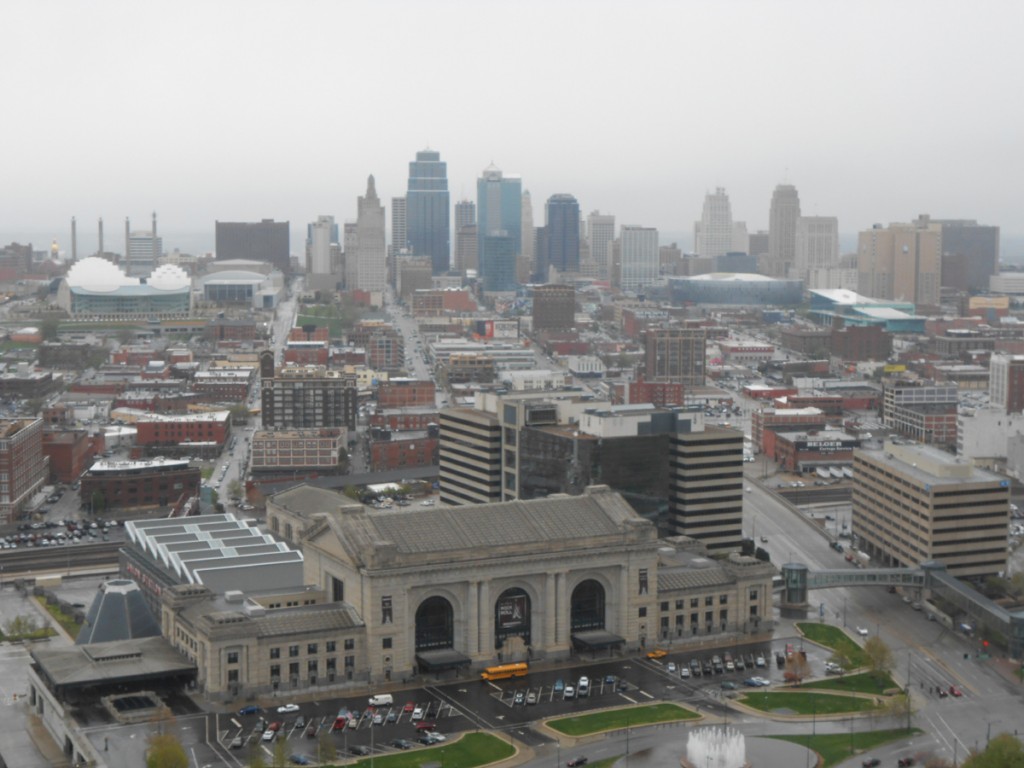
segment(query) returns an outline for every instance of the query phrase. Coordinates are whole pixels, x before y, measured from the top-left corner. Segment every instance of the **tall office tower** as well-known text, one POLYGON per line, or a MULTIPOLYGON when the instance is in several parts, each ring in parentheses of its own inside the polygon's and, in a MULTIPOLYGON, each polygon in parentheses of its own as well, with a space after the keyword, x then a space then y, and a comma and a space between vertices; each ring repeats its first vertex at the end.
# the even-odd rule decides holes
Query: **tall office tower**
POLYGON ((869 297, 881 299, 910 301, 928 311, 939 306, 941 277, 942 227, 923 219, 913 224, 894 223, 884 228, 877 224, 870 230, 859 232, 857 258, 858 280, 858 292, 869 297))
POLYGON ((767 256, 769 249, 769 232, 762 230, 756 232, 748 235, 748 253, 754 257, 767 256))
POLYGON ((454 205, 454 223, 456 232, 464 226, 471 226, 475 225, 477 221, 476 214, 476 204, 470 200, 461 200, 454 205))
POLYGON ((702 217, 694 226, 694 237, 695 249, 699 255, 712 258, 722 255, 733 250, 734 229, 729 198, 724 188, 718 187, 714 192, 706 195, 702 211, 702 217))
POLYGON ((992 354, 990 358, 990 381, 989 388, 991 405, 1004 410, 1007 414, 1024 412, 1024 355, 992 354))
POLYGON ((749 253, 749 237, 746 222, 741 221, 733 222, 733 232, 730 251, 736 253, 749 253))
POLYGON ((574 196, 565 193, 553 195, 548 199, 545 207, 546 221, 544 229, 545 250, 544 255, 538 254, 535 278, 540 282, 546 282, 549 278, 549 269, 553 268, 560 273, 575 272, 579 271, 580 249, 580 211, 578 202, 574 196))
POLYGON ((567 331, 575 327, 575 289, 570 285, 548 284, 535 286, 532 291, 533 304, 532 309, 533 330, 567 331))
POLYGON ((989 291, 989 278, 999 272, 999 257, 1000 227, 980 225, 974 220, 930 219, 922 214, 915 223, 921 224, 929 221, 941 227, 943 261, 956 268, 942 270, 942 286, 974 292, 989 291), (947 273, 950 277, 962 275, 962 280, 947 280, 947 273))
POLYGON ((520 254, 522 258, 529 265, 527 270, 531 273, 536 270, 536 251, 535 230, 533 217, 532 200, 529 189, 522 192, 521 201, 520 230, 520 254))
POLYGON ((19 513, 46 481, 49 475, 49 458, 43 454, 43 421, 38 418, 10 419, 0 419, 0 475, 3 481, 0 485, 0 523, 11 523, 18 519, 19 513))
POLYGON ((591 260, 595 263, 599 276, 603 279, 609 279, 611 270, 611 245, 615 238, 615 215, 603 214, 596 210, 587 215, 587 237, 589 245, 591 260))
POLYGON ((803 280, 806 288, 810 288, 809 277, 813 271, 837 266, 839 255, 838 222, 836 217, 798 217, 796 228, 795 253, 792 273, 789 277, 803 280))
POLYGON ((477 184, 478 240, 478 254, 480 274, 485 292, 507 292, 516 290, 516 258, 521 254, 523 225, 521 179, 517 176, 506 176, 492 164, 482 172, 477 184))
POLYGON ((348 242, 346 239, 346 286, 348 290, 384 291, 387 283, 387 258, 385 242, 385 216, 384 209, 376 193, 374 177, 369 175, 366 194, 358 198, 357 205, 358 212, 353 241, 353 253, 349 253, 348 242))
POLYGON ((215 222, 215 257, 217 261, 238 259, 264 261, 270 263, 287 275, 291 271, 290 254, 290 222, 276 222, 272 219, 264 219, 259 222, 215 222))
POLYGON ((410 255, 408 249, 407 216, 407 199, 403 197, 392 197, 391 202, 392 220, 391 229, 391 240, 387 249, 387 267, 389 284, 397 285, 401 267, 398 262, 399 258, 410 255))
POLYGON ((928 561, 938 561, 952 576, 978 582, 1003 572, 1006 568, 1010 493, 1009 483, 1002 477, 976 468, 972 463, 934 447, 886 441, 882 450, 858 449, 854 451, 854 463, 851 528, 863 548, 880 567, 916 567, 928 561))
POLYGON ((743 485, 743 433, 735 429, 707 426, 702 431, 678 432, 672 436, 669 451, 669 527, 674 535, 684 535, 699 539, 712 551, 738 550, 741 544, 743 485))
POLYGON ((134 231, 129 234, 127 241, 125 272, 130 277, 148 277, 156 267, 159 259, 162 254, 162 238, 155 236, 152 231, 134 231))
POLYGON ((407 206, 408 202, 406 197, 392 197, 391 202, 392 221, 391 228, 391 243, 389 251, 392 255, 396 255, 408 249, 407 206))
POLYGON ((788 272, 795 259, 797 221, 800 216, 800 203, 798 193, 794 185, 780 184, 774 190, 770 204, 769 219, 769 265, 772 271, 771 276, 783 278, 788 277, 788 272))
POLYGON ((334 217, 329 215, 320 215, 317 220, 309 225, 309 246, 307 256, 306 270, 308 274, 328 275, 334 272, 331 257, 331 242, 337 242, 337 227, 334 221, 334 217))
POLYGON ((439 473, 441 502, 450 505, 496 502, 501 500, 501 426, 495 414, 473 408, 447 408, 440 412, 439 473))
POLYGON ((659 279, 659 252, 658 229, 633 225, 623 225, 620 229, 620 247, 619 286, 622 291, 638 292, 659 279))
POLYGON ((463 200, 456 203, 454 207, 454 269, 459 273, 464 275, 467 270, 478 270, 477 245, 476 207, 475 202, 468 200, 463 200))
POLYGON ((686 387, 704 387, 706 372, 706 331, 702 328, 691 328, 669 327, 667 328, 649 328, 645 333, 645 357, 644 362, 645 380, 680 382, 686 387))
POLYGON ((441 161, 439 152, 427 149, 417 152, 415 160, 409 163, 409 173, 407 197, 408 236, 409 248, 415 256, 430 256, 434 275, 443 274, 450 270, 450 205, 445 162, 441 161))

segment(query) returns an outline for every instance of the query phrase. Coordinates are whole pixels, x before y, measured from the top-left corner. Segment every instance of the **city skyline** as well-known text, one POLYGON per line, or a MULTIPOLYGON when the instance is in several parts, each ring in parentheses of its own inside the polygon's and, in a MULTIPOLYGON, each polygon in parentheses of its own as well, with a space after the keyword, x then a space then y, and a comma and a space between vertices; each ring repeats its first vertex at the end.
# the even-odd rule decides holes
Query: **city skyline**
POLYGON ((1012 35, 1024 19, 1024 8, 1004 2, 978 6, 864 3, 851 8, 802 2, 771 4, 560 3, 544 9, 551 22, 538 29, 527 14, 503 15, 499 4, 484 4, 467 17, 456 2, 418 3, 308 3, 299 14, 275 3, 153 4, 141 7, 114 2, 18 4, 4 18, 11 42, 0 53, 8 102, 28 119, 8 122, 5 190, 0 195, 0 233, 55 237, 68 251, 70 218, 76 215, 82 244, 91 237, 97 217, 106 219, 109 243, 117 245, 117 222, 158 211, 167 248, 181 232, 210 232, 214 221, 277 219, 299 227, 324 213, 341 222, 356 218, 351 202, 373 173, 383 201, 405 193, 409 158, 426 145, 443 154, 452 199, 472 198, 475 180, 490 163, 520 177, 536 202, 566 191, 587 211, 599 209, 631 223, 686 237, 707 193, 720 186, 729 190, 733 216, 752 232, 768 229, 770 194, 781 183, 798 188, 804 216, 837 216, 843 235, 928 213, 937 218, 968 218, 1000 227, 1007 236, 1024 235, 1013 183, 1024 167, 1015 139, 1024 111, 1006 78, 1024 63, 1012 35), (625 111, 646 109, 651 119, 641 122, 620 118, 580 123, 597 89, 625 94, 625 111), (121 37, 116 47, 96 45, 127 13, 148 34, 121 37), (580 87, 566 89, 548 76, 546 51, 556 51, 580 87), (927 84, 943 96, 942 121, 908 97, 927 84), (456 74, 472 100, 438 98, 436 84, 456 74), (495 109, 519 102, 543 120, 493 120, 495 109), (345 78, 334 99, 322 99, 337 77, 367 64, 378 70, 373 78, 345 78), (488 47, 511 54, 474 71, 484 28, 488 47), (688 120, 688 104, 716 102, 713 120, 688 120), (953 22, 966 30, 949 57, 941 30, 953 22), (377 104, 366 119, 347 120, 347 104, 377 104), (728 47, 699 29, 729 29, 728 47), (388 34, 345 35, 352 26, 388 34), (866 24, 884 10, 886 25, 866 24), (498 74, 503 82, 499 89, 484 87, 498 74), (41 38, 52 56, 38 56, 41 38))

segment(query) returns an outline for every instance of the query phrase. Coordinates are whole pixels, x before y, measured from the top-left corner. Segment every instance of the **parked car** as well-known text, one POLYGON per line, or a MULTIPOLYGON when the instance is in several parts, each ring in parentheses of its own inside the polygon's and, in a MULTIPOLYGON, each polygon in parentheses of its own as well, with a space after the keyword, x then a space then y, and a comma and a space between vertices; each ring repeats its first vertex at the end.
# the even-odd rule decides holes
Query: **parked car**
POLYGON ((567 763, 568 768, 575 768, 578 766, 583 766, 588 762, 588 758, 585 756, 578 756, 578 757, 570 759, 567 763))
POLYGON ((863 768, 873 768, 876 766, 880 765, 880 759, 876 758, 866 758, 862 763, 863 768))
POLYGON ((370 750, 367 746, 363 745, 351 745, 349 748, 350 753, 354 755, 361 756, 367 756, 370 754, 370 750))
POLYGON ((414 744, 406 739, 395 739, 390 742, 391 746, 403 750, 407 750, 414 746, 414 744))
POLYGON ((239 710, 238 713, 239 716, 243 716, 255 714, 259 714, 263 710, 257 705, 247 705, 239 710))
POLYGON ((298 704, 292 703, 288 703, 278 707, 276 711, 281 714, 297 712, 300 708, 298 704))
POLYGON ((424 711, 422 707, 417 706, 412 710, 411 719, 413 721, 418 721, 422 719, 424 715, 424 711))
POLYGON ((304 766, 308 766, 313 764, 312 759, 306 755, 297 753, 289 756, 289 760, 292 764, 304 766))

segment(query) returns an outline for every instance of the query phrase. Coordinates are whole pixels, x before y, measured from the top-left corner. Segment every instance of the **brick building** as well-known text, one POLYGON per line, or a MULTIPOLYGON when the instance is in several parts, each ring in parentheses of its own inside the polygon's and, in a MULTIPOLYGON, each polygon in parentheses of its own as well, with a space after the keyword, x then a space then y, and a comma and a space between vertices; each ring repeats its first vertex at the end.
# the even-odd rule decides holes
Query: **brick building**
POLYGON ((269 362, 262 370, 261 389, 263 426, 274 428, 299 428, 344 427, 355 430, 358 395, 356 376, 337 371, 330 371, 321 366, 285 367, 275 372, 273 366, 273 354, 268 352, 269 362))
POLYGON ((82 475, 80 493, 83 503, 91 506, 93 510, 151 507, 168 508, 176 512, 182 509, 188 500, 199 495, 201 480, 200 469, 181 459, 155 459, 139 461, 97 461, 82 475))
POLYGON ((861 445, 859 439, 840 430, 812 430, 808 431, 779 431, 775 433, 774 458, 782 469, 792 472, 809 472, 820 466, 826 467, 853 464, 853 451, 861 445))
POLYGON ((885 384, 883 398, 883 424, 903 436, 927 445, 934 445, 955 450, 957 439, 957 410, 959 395, 957 385, 899 380, 885 384))
POLYGON ((336 472, 346 447, 348 431, 345 427, 326 427, 317 429, 276 430, 272 431, 261 430, 254 433, 251 442, 251 468, 253 472, 263 472, 300 469, 327 472, 336 472))
POLYGON ((420 408, 386 409, 378 411, 369 417, 369 426, 394 431, 418 431, 427 430, 430 425, 439 423, 439 411, 435 408, 424 407, 420 408))
POLYGON ((831 351, 833 356, 848 361, 884 361, 892 354, 893 348, 892 334, 888 332, 881 326, 850 326, 842 328, 834 328, 831 332, 831 351))
POLYGON ((574 287, 568 285, 551 284, 534 286, 532 293, 533 302, 532 309, 533 331, 559 330, 564 331, 573 328, 574 324, 576 300, 574 287))
POLYGON ((385 382, 379 382, 377 396, 378 406, 383 409, 392 408, 421 407, 434 407, 436 402, 436 387, 433 381, 407 378, 392 378, 385 382))
POLYGON ((36 491, 46 482, 49 472, 49 463, 42 450, 43 423, 41 418, 29 419, 0 419, 0 522, 5 523, 16 520, 25 505, 36 491))
POLYGON ((775 434, 779 431, 805 430, 824 430, 827 423, 826 415, 818 408, 804 408, 802 409, 756 410, 751 413, 751 437, 755 448, 767 454, 769 458, 774 459, 775 451, 775 434))
POLYGON ((226 410, 201 413, 181 414, 150 414, 136 421, 135 426, 137 430, 136 445, 148 451, 158 451, 163 447, 175 447, 185 443, 213 443, 222 447, 230 435, 230 412, 226 410))
POLYGON ((94 458, 105 449, 103 436, 99 434, 92 436, 85 430, 47 430, 42 433, 42 450, 49 462, 49 478, 51 482, 71 483, 77 480, 89 466, 94 458))
POLYGON ((631 404, 648 403, 658 406, 683 405, 684 401, 684 386, 681 382, 659 381, 648 381, 642 380, 628 382, 626 402, 631 404))
POLYGON ((447 364, 443 367, 442 375, 448 386, 457 384, 476 383, 490 383, 495 380, 497 372, 494 359, 489 355, 470 353, 452 353, 449 358, 447 364))
POLYGON ((391 440, 379 440, 371 443, 370 448, 371 471, 376 472, 429 466, 438 464, 439 439, 422 436, 391 440))
POLYGON ((329 343, 325 341, 304 341, 287 341, 283 354, 284 363, 291 365, 327 365, 330 355, 329 343))
POLYGON ((242 368, 238 369, 221 369, 196 372, 193 378, 192 385, 193 391, 203 396, 204 400, 208 401, 238 403, 243 403, 247 400, 255 372, 255 368, 242 368))

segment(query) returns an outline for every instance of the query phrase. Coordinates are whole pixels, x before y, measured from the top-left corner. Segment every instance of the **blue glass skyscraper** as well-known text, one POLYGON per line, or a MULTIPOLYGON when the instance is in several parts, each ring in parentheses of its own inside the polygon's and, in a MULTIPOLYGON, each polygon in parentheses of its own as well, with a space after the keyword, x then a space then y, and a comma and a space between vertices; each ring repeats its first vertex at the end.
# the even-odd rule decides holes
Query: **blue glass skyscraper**
POLYGON ((580 251, 580 212, 579 205, 575 197, 569 194, 557 194, 550 197, 546 204, 546 224, 538 239, 539 247, 537 257, 535 280, 546 283, 549 279, 549 267, 553 267, 560 273, 575 272, 579 271, 580 251))
POLYGON ((446 173, 446 163, 441 161, 439 152, 427 149, 417 152, 415 160, 409 163, 409 176, 406 200, 406 221, 408 246, 414 255, 431 257, 432 274, 443 274, 449 270, 450 260, 450 213, 449 196, 446 173))
POLYGON ((492 165, 485 169, 478 180, 477 197, 478 243, 479 271, 486 291, 513 291, 516 286, 515 260, 521 253, 521 231, 522 187, 521 180, 518 176, 505 177, 499 169, 492 165))

